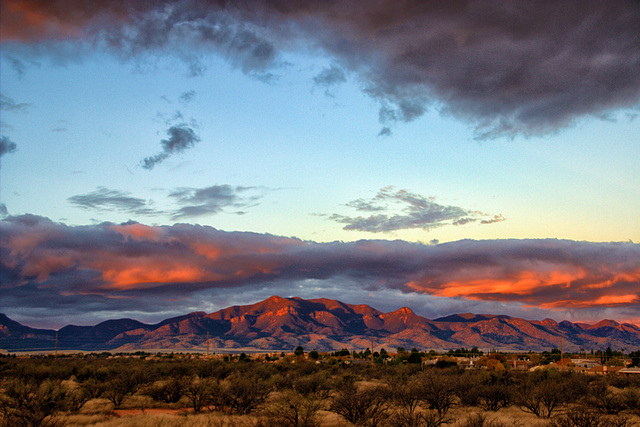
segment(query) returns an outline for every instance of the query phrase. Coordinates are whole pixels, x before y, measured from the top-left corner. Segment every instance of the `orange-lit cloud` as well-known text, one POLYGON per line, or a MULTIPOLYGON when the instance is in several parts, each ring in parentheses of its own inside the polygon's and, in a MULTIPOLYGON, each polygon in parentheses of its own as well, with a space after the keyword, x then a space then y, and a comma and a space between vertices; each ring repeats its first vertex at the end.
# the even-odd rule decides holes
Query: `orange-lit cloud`
POLYGON ((53 303, 58 299, 107 298, 112 305, 114 298, 133 304, 137 297, 140 304, 155 304, 149 297, 161 295, 164 301, 184 298, 205 290, 236 289, 244 294, 252 289, 287 288, 332 289, 337 295, 320 294, 315 297, 339 297, 341 293, 360 293, 364 296, 380 291, 433 296, 442 300, 496 302, 549 310, 622 310, 626 313, 636 312, 640 303, 640 245, 631 243, 598 243, 550 240, 462 241, 437 245, 425 245, 400 241, 373 241, 318 243, 257 233, 219 231, 211 227, 183 224, 153 227, 135 223, 70 227, 41 217, 27 215, 7 218, 0 222, 2 304, 38 304, 53 303))
POLYGON ((3 18, 0 33, 1 41, 12 41, 16 40, 29 41, 35 41, 45 39, 62 39, 79 37, 83 26, 85 23, 83 17, 79 13, 74 16, 67 13, 59 13, 64 9, 56 6, 55 2, 46 2, 22 0, 11 0, 2 2, 1 10, 3 18))
POLYGON ((131 223, 129 224, 115 225, 110 228, 126 237, 131 237, 137 239, 159 240, 159 229, 141 224, 137 223, 131 223))

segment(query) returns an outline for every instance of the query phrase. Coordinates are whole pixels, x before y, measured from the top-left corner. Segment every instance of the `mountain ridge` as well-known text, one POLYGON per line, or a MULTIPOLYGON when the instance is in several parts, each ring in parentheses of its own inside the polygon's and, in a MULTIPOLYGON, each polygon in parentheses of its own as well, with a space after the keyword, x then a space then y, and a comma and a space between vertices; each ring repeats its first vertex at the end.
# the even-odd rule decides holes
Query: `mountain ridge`
POLYGON ((477 347, 483 350, 520 351, 542 351, 560 347, 561 343, 566 351, 607 349, 640 350, 640 326, 606 319, 593 324, 564 321, 559 323, 551 319, 529 320, 504 315, 463 313, 446 316, 430 320, 413 312, 408 306, 386 313, 364 304, 351 304, 324 298, 308 299, 273 296, 253 304, 231 306, 212 313, 196 312, 170 318, 154 324, 147 324, 131 319, 111 319, 92 326, 68 325, 57 331, 53 330, 30 328, 0 313, 0 349, 8 351, 44 351, 54 349, 57 337, 59 350, 110 351, 129 351, 158 349, 203 351, 207 346, 215 351, 239 349, 268 350, 288 350, 300 345, 309 350, 363 349, 370 346, 392 348, 398 347, 443 350, 465 347, 477 347))

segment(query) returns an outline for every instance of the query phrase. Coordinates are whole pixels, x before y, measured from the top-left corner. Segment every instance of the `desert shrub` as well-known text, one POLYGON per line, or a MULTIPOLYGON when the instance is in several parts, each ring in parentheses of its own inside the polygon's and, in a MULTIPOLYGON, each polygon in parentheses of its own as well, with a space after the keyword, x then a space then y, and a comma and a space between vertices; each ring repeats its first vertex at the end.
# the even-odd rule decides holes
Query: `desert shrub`
POLYGON ((274 389, 279 391, 292 390, 294 387, 294 378, 286 373, 276 373, 271 379, 274 389))
POLYGON ((510 406, 511 398, 511 392, 508 386, 502 383, 496 383, 494 384, 485 384, 480 387, 479 393, 478 406, 486 411, 497 411, 502 408, 510 406))
POLYGON ((99 381, 94 378, 89 378, 79 385, 82 388, 89 398, 98 398, 104 394, 105 388, 105 384, 99 381))
POLYGON ((183 392, 189 402, 191 408, 197 413, 208 406, 215 403, 221 392, 218 382, 216 380, 209 378, 204 378, 194 377, 189 380, 185 380, 183 392))
POLYGON ((608 376, 607 381, 609 385, 620 389, 629 388, 629 387, 640 388, 640 378, 621 375, 608 376))
POLYGON ((85 389, 76 385, 75 387, 71 388, 65 387, 65 396, 63 408, 66 411, 74 413, 78 412, 91 397, 86 391, 85 389))
POLYGON ((147 377, 141 369, 128 369, 122 371, 104 383, 104 385, 101 396, 109 400, 117 407, 121 405, 125 397, 132 395, 138 391, 147 381, 147 377))
POLYGON ((482 413, 476 413, 471 415, 466 419, 457 425, 460 427, 507 427, 507 425, 501 422, 494 420, 488 419, 487 415, 482 413))
POLYGON ((315 372, 311 374, 299 377, 293 380, 292 387, 295 391, 305 396, 312 397, 318 399, 327 399, 331 393, 331 388, 326 375, 324 372, 315 372))
POLYGON ((588 393, 585 398, 585 403, 592 408, 604 414, 609 414, 614 415, 619 413, 626 409, 627 404, 627 400, 623 394, 615 392, 608 386, 606 381, 599 380, 592 382, 589 386, 588 393))
POLYGON ((622 398, 624 401, 625 408, 630 412, 634 413, 640 417, 640 388, 630 387, 624 389, 621 393, 622 398))
POLYGON ((450 421, 444 416, 433 410, 420 411, 420 410, 411 412, 404 408, 397 411, 395 411, 389 419, 389 425, 396 427, 438 427, 450 421))
POLYGON ((0 397, 0 414, 2 414, 2 425, 14 427, 23 426, 53 426, 58 425, 53 417, 58 412, 67 409, 67 394, 59 381, 45 380, 39 384, 33 381, 26 381, 20 378, 16 378, 5 382, 3 386, 3 391, 0 397))
POLYGON ((467 371, 462 374, 456 384, 455 391, 461 406, 468 406, 470 407, 478 405, 480 398, 480 388, 486 381, 486 380, 489 375, 487 371, 482 370, 474 371, 467 371))
POLYGON ((443 416, 456 404, 456 378, 449 373, 444 373, 435 370, 431 370, 423 373, 422 375, 416 376, 416 392, 420 400, 422 405, 429 409, 435 409, 439 415, 443 416))
POLYGON ((550 418, 554 412, 565 407, 570 403, 575 402, 584 392, 584 380, 574 375, 562 375, 554 370, 544 370, 544 371, 522 376, 517 387, 516 401, 522 410, 532 413, 539 417, 550 418))
POLYGON ((177 403, 184 395, 186 384, 186 380, 182 378, 169 378, 169 379, 158 384, 155 384, 149 387, 145 390, 145 394, 151 397, 153 400, 168 403, 177 403))
POLYGON ((415 380, 410 380, 406 378, 394 379, 388 380, 391 398, 396 405, 401 408, 398 418, 402 420, 402 425, 412 425, 413 421, 409 421, 414 419, 418 420, 420 417, 412 417, 421 403, 420 384, 415 380))
POLYGON ((460 377, 456 387, 456 393, 462 406, 477 406, 486 411, 496 411, 511 404, 514 392, 512 382, 512 377, 508 371, 491 371, 482 370, 466 372, 460 377))
POLYGON ((618 416, 604 416, 603 414, 593 410, 589 410, 585 408, 574 408, 551 420, 549 424, 550 427, 625 427, 630 425, 629 421, 626 417, 618 416))
POLYGON ((233 375, 226 380, 221 386, 217 402, 218 406, 225 411, 229 413, 242 414, 247 414, 259 408, 266 400, 272 389, 271 384, 259 378, 245 375, 233 375))
POLYGON ((266 416, 278 426, 289 427, 314 427, 319 425, 318 412, 323 406, 322 401, 312 397, 308 397, 294 391, 287 391, 278 395, 266 408, 264 412, 266 416))
POLYGON ((386 387, 377 386, 368 388, 348 387, 341 388, 334 397, 331 403, 330 410, 340 415, 353 424, 361 425, 376 426, 380 425, 387 415, 389 410, 389 393, 386 387))

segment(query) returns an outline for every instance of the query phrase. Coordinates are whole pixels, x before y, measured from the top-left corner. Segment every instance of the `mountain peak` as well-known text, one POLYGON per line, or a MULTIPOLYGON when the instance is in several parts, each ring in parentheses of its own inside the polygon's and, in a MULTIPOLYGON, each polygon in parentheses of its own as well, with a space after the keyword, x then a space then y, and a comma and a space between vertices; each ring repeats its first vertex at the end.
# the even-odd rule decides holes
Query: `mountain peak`
MULTIPOLYGON (((586 347, 640 350, 640 327, 628 324, 622 325, 610 319, 591 325, 563 321, 559 324, 553 320, 531 321, 498 314, 455 314, 430 321, 405 306, 392 312, 383 313, 365 304, 354 305, 331 299, 319 299, 285 298, 275 295, 265 300, 248 305, 236 305, 208 314, 197 312, 168 319, 151 326, 131 319, 112 319, 93 326, 66 326, 59 330, 59 348, 78 350, 102 350, 133 351, 143 349, 161 348, 202 350, 208 338, 216 349, 245 348, 259 350, 292 349, 299 345, 324 351, 345 348, 365 348, 373 335, 381 346, 442 350, 475 346, 483 350, 494 348, 506 351, 544 351, 562 338, 566 351, 574 351, 586 347)), ((22 325, 0 314, 0 348, 12 351, 22 349, 54 349, 56 332, 52 330, 37 330, 22 325)))
POLYGON ((591 328, 617 328, 621 325, 617 322, 612 320, 606 319, 603 320, 591 326, 591 328))
POLYGON ((414 313, 410 308, 406 307, 399 308, 401 309, 396 310, 396 313, 400 314, 404 314, 406 315, 410 314, 414 314, 414 313))

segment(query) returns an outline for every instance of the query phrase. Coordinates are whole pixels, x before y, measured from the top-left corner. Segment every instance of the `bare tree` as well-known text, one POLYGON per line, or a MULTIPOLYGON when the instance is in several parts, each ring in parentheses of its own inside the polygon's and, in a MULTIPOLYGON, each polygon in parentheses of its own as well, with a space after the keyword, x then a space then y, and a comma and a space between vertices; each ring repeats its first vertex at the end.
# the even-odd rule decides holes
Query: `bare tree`
POLYGON ((530 379, 520 386, 517 398, 518 405, 525 411, 532 413, 539 417, 549 418, 556 410, 565 406, 571 400, 571 393, 567 386, 564 382, 549 378, 539 383, 535 384, 530 379))
POLYGON ((317 413, 323 406, 322 402, 312 397, 307 397, 294 391, 287 391, 278 395, 265 410, 266 415, 280 426, 287 427, 314 427, 319 426, 319 422, 317 413))
POLYGON ((450 409, 456 404, 456 384, 453 378, 433 370, 426 372, 417 378, 417 388, 416 392, 423 405, 430 409, 435 409, 440 416, 445 416, 450 409))
POLYGON ((11 426, 46 427, 58 425, 53 418, 55 414, 65 408, 66 393, 60 383, 48 379, 39 384, 19 379, 13 379, 4 383, 3 392, 0 396, 0 413, 6 425, 11 426))
POLYGON ((239 414, 247 414, 256 409, 264 403, 271 391, 272 386, 257 376, 234 375, 223 384, 220 392, 221 404, 228 412, 239 414))
POLYGON ((184 394, 189 401, 191 407, 196 413, 201 411, 204 408, 212 403, 215 395, 216 395, 218 390, 217 383, 213 380, 206 378, 193 377, 186 385, 184 389, 184 394))
POLYGON ((589 406, 604 414, 616 415, 626 409, 627 405, 627 400, 623 394, 614 392, 608 385, 606 381, 595 381, 589 385, 589 391, 585 399, 585 403, 589 406))
POLYGON ((372 427, 380 425, 389 410, 389 392, 387 388, 379 386, 378 387, 362 388, 355 387, 351 388, 345 387, 338 391, 331 404, 331 410, 342 416, 348 421, 354 424, 365 424, 372 427))

